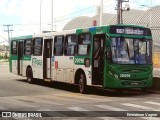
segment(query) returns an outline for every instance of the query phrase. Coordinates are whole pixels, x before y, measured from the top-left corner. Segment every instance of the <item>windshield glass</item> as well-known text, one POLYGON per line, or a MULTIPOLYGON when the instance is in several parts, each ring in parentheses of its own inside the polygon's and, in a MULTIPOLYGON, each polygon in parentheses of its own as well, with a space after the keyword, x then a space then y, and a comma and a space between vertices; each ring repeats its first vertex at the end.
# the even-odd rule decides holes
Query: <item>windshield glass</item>
POLYGON ((152 45, 151 40, 145 39, 139 39, 125 38, 121 37, 119 38, 111 38, 111 45, 112 55, 112 59, 114 63, 123 64, 151 64, 151 60, 152 56, 151 51, 151 47, 152 45))

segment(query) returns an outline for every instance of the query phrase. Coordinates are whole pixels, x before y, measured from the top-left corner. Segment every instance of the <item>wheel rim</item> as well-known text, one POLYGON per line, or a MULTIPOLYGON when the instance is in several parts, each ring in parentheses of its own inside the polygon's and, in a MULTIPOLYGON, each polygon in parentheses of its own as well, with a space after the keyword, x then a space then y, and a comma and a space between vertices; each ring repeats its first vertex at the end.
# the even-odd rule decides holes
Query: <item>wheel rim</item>
POLYGON ((31 78, 29 77, 27 77, 28 81, 31 81, 31 78))
POLYGON ((83 89, 82 80, 81 78, 79 83, 80 93, 83 89))
POLYGON ((31 73, 32 72, 28 71, 27 79, 30 83, 31 79, 31 73))

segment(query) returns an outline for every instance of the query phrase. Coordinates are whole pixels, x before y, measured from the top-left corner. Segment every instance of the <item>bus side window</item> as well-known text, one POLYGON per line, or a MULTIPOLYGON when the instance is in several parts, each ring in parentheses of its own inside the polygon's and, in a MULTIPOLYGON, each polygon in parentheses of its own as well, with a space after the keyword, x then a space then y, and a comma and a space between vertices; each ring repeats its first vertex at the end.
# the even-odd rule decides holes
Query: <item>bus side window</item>
POLYGON ((33 42, 33 55, 39 56, 42 55, 42 51, 43 39, 41 38, 35 38, 33 42))
POLYGON ((77 50, 79 55, 88 55, 90 51, 91 37, 90 33, 81 33, 78 37, 78 50, 77 50))
POLYGON ((12 41, 11 44, 11 51, 12 55, 17 55, 17 41, 12 41))
POLYGON ((62 56, 63 54, 63 46, 64 36, 56 36, 54 39, 54 55, 57 56, 62 56))
POLYGON ((26 40, 24 42, 24 55, 31 55, 32 53, 32 40, 30 39, 26 40))
POLYGON ((73 35, 67 35, 65 41, 65 47, 64 45, 65 49, 64 47, 64 53, 66 56, 75 55, 75 51, 77 38, 76 34, 71 34, 73 35))

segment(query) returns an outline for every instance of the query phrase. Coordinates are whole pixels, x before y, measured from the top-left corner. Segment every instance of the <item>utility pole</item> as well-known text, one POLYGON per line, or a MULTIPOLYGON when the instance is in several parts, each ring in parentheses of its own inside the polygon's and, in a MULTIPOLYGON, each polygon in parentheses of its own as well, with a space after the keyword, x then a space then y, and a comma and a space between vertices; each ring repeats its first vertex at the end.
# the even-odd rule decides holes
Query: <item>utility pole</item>
POLYGON ((121 23, 121 19, 122 15, 121 17, 122 10, 121 5, 122 7, 122 0, 118 0, 117 9, 117 24, 120 24, 121 23))
POLYGON ((122 24, 123 22, 122 12, 125 11, 129 11, 130 9, 129 5, 127 3, 126 5, 123 9, 122 7, 122 3, 125 2, 129 2, 129 0, 117 0, 117 8, 116 6, 117 14, 117 24, 122 24))
POLYGON ((51 0, 51 32, 53 32, 53 0, 51 0))
POLYGON ((103 20, 102 22, 103 18, 103 0, 101 0, 100 3, 100 27, 103 23, 103 20))
POLYGON ((42 0, 40 0, 40 29, 39 27, 40 32, 39 33, 43 32, 41 30, 41 18, 42 14, 41 16, 42 12, 42 0))
POLYGON ((4 26, 8 27, 6 28, 8 29, 3 31, 8 33, 8 41, 10 44, 10 31, 14 31, 13 30, 9 28, 14 25, 8 24, 6 25, 2 25, 4 26))

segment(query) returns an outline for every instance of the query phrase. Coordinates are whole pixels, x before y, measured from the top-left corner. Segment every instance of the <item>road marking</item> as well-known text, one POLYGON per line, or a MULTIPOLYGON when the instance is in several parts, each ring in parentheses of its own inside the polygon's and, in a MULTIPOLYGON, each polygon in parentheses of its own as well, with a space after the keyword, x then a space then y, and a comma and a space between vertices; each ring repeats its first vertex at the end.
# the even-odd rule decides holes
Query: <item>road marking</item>
POLYGON ((89 96, 83 95, 79 95, 79 93, 77 94, 56 94, 56 96, 66 97, 71 98, 85 99, 97 101, 103 102, 107 101, 111 101, 112 100, 101 99, 103 98, 98 99, 100 98, 96 98, 93 96, 91 96, 87 95, 89 96))
POLYGON ((98 117, 99 119, 106 120, 123 120, 118 118, 113 117, 98 117))
POLYGON ((2 106, 0 106, 0 110, 6 110, 9 109, 2 106))
POLYGON ((127 110, 114 107, 106 105, 95 105, 95 106, 105 109, 113 111, 127 111, 127 110))
POLYGON ((43 95, 43 97, 56 101, 55 100, 61 101, 60 100, 66 101, 64 102, 69 102, 67 101, 72 102, 76 102, 74 101, 82 103, 86 103, 87 102, 79 101, 78 101, 72 98, 73 99, 67 98, 69 97, 62 96, 52 95, 54 96, 50 95, 43 95))
POLYGON ((62 105, 64 104, 57 103, 53 101, 52 103, 52 101, 44 100, 42 99, 44 98, 40 98, 36 96, 37 97, 29 97, 25 96, 21 97, 20 99, 17 99, 26 103, 28 99, 28 101, 34 101, 36 103, 45 103, 55 105, 62 105))
POLYGON ((123 103, 125 104, 121 104, 127 106, 141 109, 146 110, 147 110, 160 111, 160 110, 155 110, 155 108, 149 107, 144 106, 130 103, 123 103))
MULTIPOLYGON (((97 107, 98 107, 112 111, 127 111, 127 110, 114 107, 106 105, 101 105, 103 104, 99 105, 94 105, 97 107)), ((121 120, 121 119, 113 117, 98 117, 99 119, 106 120, 121 120)))
POLYGON ((155 117, 139 117, 146 120, 159 120, 159 118, 155 117))
MULTIPOLYGON (((95 112, 93 112, 90 110, 78 107, 69 107, 68 109, 76 111, 79 111, 86 114, 87 115, 91 115, 92 116, 98 114, 95 112), (86 111, 91 111, 87 113, 86 111)), ((86 115, 86 117, 87 117, 87 116, 86 115)))
MULTIPOLYGON (((68 109, 76 111, 80 111, 87 114, 85 111, 90 111, 90 113, 88 113, 88 115, 92 115, 91 116, 98 114, 99 113, 93 112, 90 110, 78 107, 69 107, 68 109)), ((113 117, 96 117, 102 120, 122 120, 114 117, 113 117)), ((97 115, 97 116, 98 116, 99 115, 97 115)))
POLYGON ((75 107, 69 107, 68 109, 76 111, 89 111, 91 110, 83 109, 85 108, 75 107))
POLYGON ((36 109, 39 111, 52 111, 54 110, 48 109, 36 109))
POLYGON ((146 101, 148 102, 143 102, 149 104, 156 105, 160 106, 160 103, 151 101, 146 101))
POLYGON ((21 101, 20 100, 8 97, 3 97, 2 96, 1 101, 3 100, 3 103, 6 103, 12 106, 13 107, 14 105, 17 109, 17 107, 23 107, 21 106, 28 107, 36 107, 33 105, 31 105, 28 103, 21 101))

